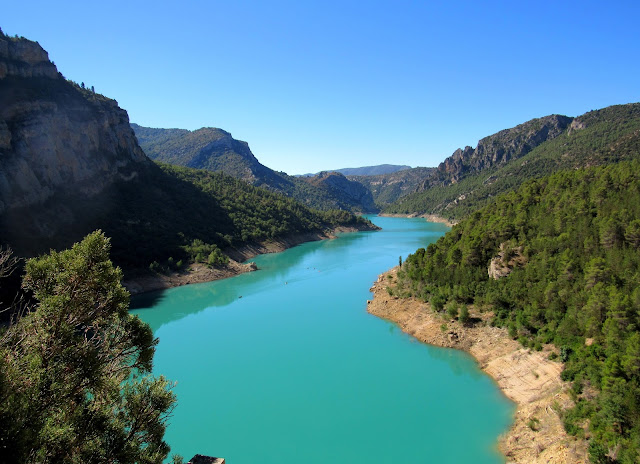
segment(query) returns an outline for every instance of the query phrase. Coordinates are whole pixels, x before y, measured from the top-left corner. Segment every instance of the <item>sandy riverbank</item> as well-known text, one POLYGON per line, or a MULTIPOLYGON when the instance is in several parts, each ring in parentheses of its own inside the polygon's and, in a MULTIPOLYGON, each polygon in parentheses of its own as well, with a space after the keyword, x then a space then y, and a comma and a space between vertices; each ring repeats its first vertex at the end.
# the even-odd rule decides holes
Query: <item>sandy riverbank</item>
POLYGON ((449 227, 452 227, 458 223, 452 222, 449 220, 440 216, 431 214, 424 214, 420 215, 415 213, 413 214, 399 214, 383 213, 379 213, 379 216, 386 217, 406 217, 410 218, 419 217, 425 218, 429 222, 442 223, 449 227))
POLYGON ((523 349, 520 344, 509 337, 506 330, 488 325, 489 314, 476 314, 471 307, 471 316, 475 319, 473 325, 463 326, 456 321, 446 320, 431 310, 429 304, 413 299, 401 299, 389 295, 387 287, 393 288, 396 280, 397 267, 380 276, 373 286, 374 299, 368 302, 368 313, 397 323, 402 330, 423 342, 439 346, 465 350, 474 356, 483 370, 495 379, 504 394, 518 405, 511 429, 499 439, 498 448, 505 456, 508 463, 537 464, 569 464, 588 463, 586 442, 567 435, 557 411, 569 407, 573 404, 568 394, 569 384, 559 379, 563 364, 548 360, 548 356, 553 348, 549 345, 540 352, 523 349))
POLYGON ((250 243, 238 248, 228 248, 223 251, 231 258, 228 265, 216 268, 211 268, 203 264, 194 264, 185 270, 168 274, 152 273, 145 271, 127 276, 123 281, 124 287, 133 295, 196 283, 203 283, 235 276, 243 273, 258 270, 253 263, 242 264, 242 262, 261 254, 280 252, 300 244, 312 241, 336 238, 336 233, 355 232, 360 229, 349 227, 340 227, 330 231, 296 234, 273 240, 250 243))

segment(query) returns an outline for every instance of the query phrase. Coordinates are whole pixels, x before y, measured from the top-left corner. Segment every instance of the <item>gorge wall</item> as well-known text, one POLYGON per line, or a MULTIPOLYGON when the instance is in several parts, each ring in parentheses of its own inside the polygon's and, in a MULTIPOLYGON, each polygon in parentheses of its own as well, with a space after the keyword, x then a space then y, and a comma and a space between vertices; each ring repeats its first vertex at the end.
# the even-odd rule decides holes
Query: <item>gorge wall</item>
MULTIPOLYGON (((74 211, 74 199, 94 198, 115 182, 135 178, 140 167, 150 162, 138 145, 126 112, 119 107, 117 102, 67 80, 59 73, 46 52, 37 42, 0 35, 0 175, 0 212, 2 241, 12 245, 24 234, 45 239, 57 233, 61 227, 78 219, 78 211, 74 211)), ((22 250, 28 254, 32 250, 22 250)))

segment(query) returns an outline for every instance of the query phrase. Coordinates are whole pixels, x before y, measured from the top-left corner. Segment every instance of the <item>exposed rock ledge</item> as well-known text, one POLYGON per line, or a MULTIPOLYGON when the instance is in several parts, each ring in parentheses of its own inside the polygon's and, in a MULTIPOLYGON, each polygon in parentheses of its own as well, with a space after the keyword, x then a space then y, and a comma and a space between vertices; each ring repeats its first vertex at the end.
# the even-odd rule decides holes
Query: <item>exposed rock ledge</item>
POLYGON ((427 222, 432 222, 445 224, 446 226, 451 227, 455 226, 457 223, 443 217, 433 214, 420 214, 416 213, 408 214, 383 213, 379 213, 379 216, 386 217, 409 217, 407 218, 420 217, 425 218, 427 222))
POLYGON ((569 464, 588 463, 586 442, 567 435, 556 409, 564 409, 572 405, 568 392, 569 384, 560 380, 561 364, 547 359, 552 347, 546 346, 541 353, 525 349, 517 342, 511 339, 505 329, 492 327, 487 324, 489 314, 476 314, 471 307, 471 315, 480 321, 465 327, 455 321, 444 320, 432 311, 429 304, 413 299, 401 299, 389 295, 387 287, 393 288, 396 281, 397 267, 380 276, 371 289, 375 298, 368 302, 368 313, 397 323, 403 331, 426 343, 439 346, 465 350, 474 356, 483 370, 494 378, 506 396, 517 404, 514 422, 510 430, 499 439, 498 448, 506 457, 508 463, 537 464, 569 464), (444 322, 447 330, 441 330, 444 322))
POLYGON ((185 271, 176 272, 169 274, 150 273, 146 271, 136 274, 125 276, 123 284, 132 295, 158 290, 166 289, 196 283, 203 283, 235 276, 247 272, 257 270, 255 263, 243 264, 239 261, 245 261, 260 254, 280 252, 306 242, 336 238, 336 233, 359 231, 359 229, 350 227, 340 227, 331 231, 290 235, 279 239, 247 244, 240 248, 232 248, 224 250, 230 258, 229 264, 223 267, 211 268, 203 264, 192 265, 185 271))
POLYGON ((134 276, 128 276, 123 282, 123 286, 133 295, 139 294, 152 291, 166 289, 190 284, 207 282, 221 279, 252 271, 257 269, 254 263, 241 264, 231 259, 226 266, 216 268, 212 268, 206 265, 198 263, 190 266, 187 270, 168 274, 151 273, 147 272, 138 274, 134 276))

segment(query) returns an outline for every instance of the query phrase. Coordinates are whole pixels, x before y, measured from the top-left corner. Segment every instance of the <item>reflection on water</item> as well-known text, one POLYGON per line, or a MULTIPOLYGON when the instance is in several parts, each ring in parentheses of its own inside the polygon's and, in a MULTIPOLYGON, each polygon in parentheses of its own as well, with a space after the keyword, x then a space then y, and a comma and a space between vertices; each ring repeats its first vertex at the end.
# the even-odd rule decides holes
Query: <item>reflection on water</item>
POLYGON ((366 300, 372 297, 368 290, 378 274, 397 264, 398 258, 434 241, 448 229, 440 224, 430 224, 421 219, 375 218, 383 231, 341 235, 338 239, 304 244, 281 253, 255 257, 260 270, 226 280, 171 289, 156 295, 135 297, 136 313, 151 325, 160 340, 155 361, 155 370, 178 382, 176 389, 179 402, 166 437, 173 450, 188 458, 197 453, 223 456, 232 464, 267 463, 290 464, 380 462, 499 463, 504 461, 494 450, 495 439, 511 422, 512 406, 489 379, 479 371, 473 359, 464 353, 426 346, 399 331, 396 326, 366 313, 366 300))

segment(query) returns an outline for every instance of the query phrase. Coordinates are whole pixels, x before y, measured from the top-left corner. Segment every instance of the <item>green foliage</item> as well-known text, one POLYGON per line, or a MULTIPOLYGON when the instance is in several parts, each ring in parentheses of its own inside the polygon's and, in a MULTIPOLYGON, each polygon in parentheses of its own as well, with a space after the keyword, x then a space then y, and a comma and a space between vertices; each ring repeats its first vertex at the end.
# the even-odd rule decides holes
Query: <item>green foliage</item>
POLYGON ((463 324, 465 324, 469 322, 470 318, 468 306, 466 304, 462 304, 460 308, 459 315, 459 321, 463 324))
POLYGON ((543 343, 554 343, 560 350, 560 359, 566 364, 561 378, 574 382, 576 396, 585 382, 601 391, 593 400, 580 400, 565 421, 568 430, 578 433, 587 419, 590 426, 594 452, 619 447, 618 462, 635 462, 640 435, 640 257, 637 248, 636 231, 640 210, 640 161, 626 161, 602 167, 559 172, 549 177, 527 182, 514 192, 503 194, 456 226, 436 243, 409 256, 403 266, 405 277, 401 286, 428 301, 446 300, 446 306, 472 302, 479 307, 490 307, 495 314, 492 324, 507 327, 510 335, 529 347, 540 350, 543 343), (510 274, 497 280, 488 277, 487 268, 491 259, 508 250, 521 250, 523 264, 513 267, 510 274))
POLYGON ((282 172, 276 172, 261 164, 254 156, 246 143, 233 139, 228 132, 215 128, 202 128, 195 131, 180 129, 154 129, 132 124, 141 147, 150 158, 159 162, 223 173, 246 182, 252 185, 276 192, 298 201, 307 207, 326 211, 334 209, 343 209, 355 212, 369 212, 370 206, 362 203, 368 192, 365 190, 358 195, 349 194, 355 189, 360 188, 360 184, 343 179, 344 188, 337 188, 335 183, 326 184, 321 182, 290 176, 282 172))
POLYGON ((106 194, 111 200, 100 209, 88 204, 83 209, 96 211, 95 224, 102 224, 106 234, 112 238, 114 261, 126 268, 148 268, 154 261, 158 263, 156 271, 175 270, 176 266, 167 262, 170 257, 185 264, 196 261, 207 262, 213 251, 212 262, 216 265, 224 264, 227 258, 222 256, 226 248, 239 247, 246 243, 281 238, 296 234, 316 233, 342 226, 374 229, 371 223, 346 211, 318 211, 307 208, 291 198, 256 187, 224 174, 175 166, 154 164, 140 169, 138 179, 114 185, 106 194), (195 244, 201 244, 199 251, 193 254, 195 244))
POLYGON ((459 308, 456 302, 450 302, 447 306, 447 313, 449 317, 453 319, 458 317, 459 309, 459 308))
POLYGON ((5 462, 26 463, 96 463, 109 462, 132 463, 157 463, 166 458, 170 447, 163 441, 166 420, 175 401, 169 382, 162 377, 156 378, 149 375, 156 342, 150 328, 137 317, 128 313, 128 294, 120 284, 122 273, 109 262, 109 242, 101 232, 95 232, 68 250, 28 260, 23 286, 32 293, 37 303, 34 311, 23 317, 0 337, 0 434, 5 462))
MULTIPOLYGON (((432 213, 454 220, 467 217, 480 208, 492 202, 496 195, 514 190, 528 180, 545 176, 562 169, 573 169, 639 158, 640 152, 640 104, 618 105, 587 113, 575 119, 575 123, 583 127, 574 129, 570 128, 557 137, 541 144, 525 155, 502 164, 493 165, 487 168, 469 171, 466 176, 454 183, 433 183, 432 187, 406 196, 384 209, 384 213, 432 213)), ((601 194, 606 196, 606 185, 603 185, 601 194)))
POLYGON ((205 263, 211 266, 221 266, 225 265, 229 262, 229 258, 225 255, 222 252, 215 244, 208 244, 199 239, 195 239, 189 245, 185 245, 183 248, 188 255, 191 262, 198 262, 205 263))

